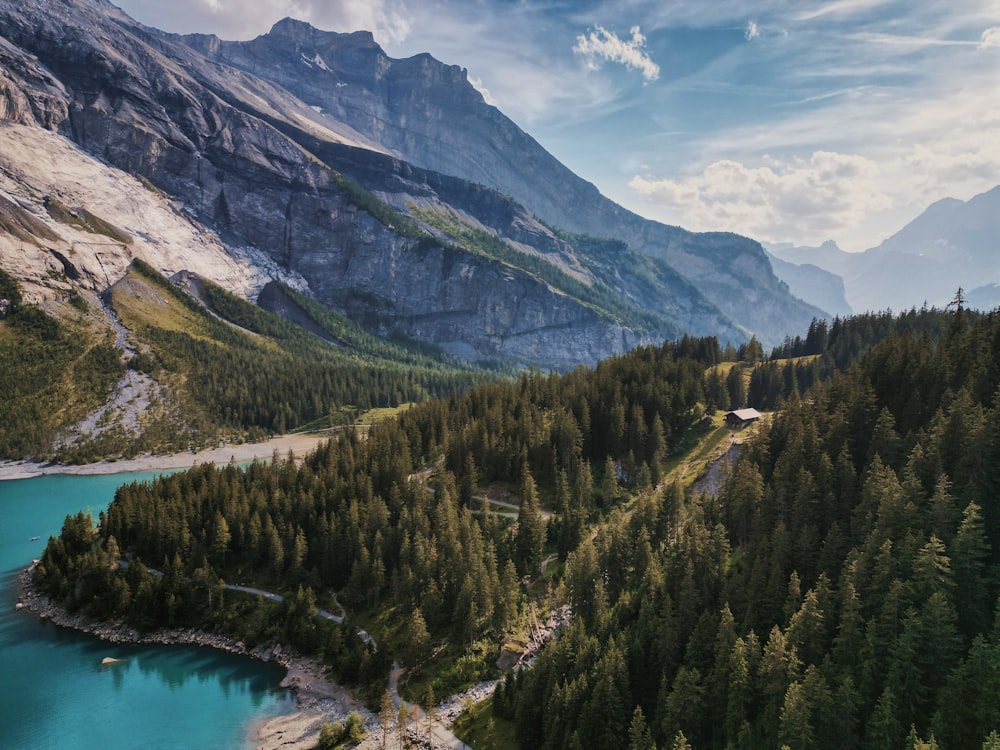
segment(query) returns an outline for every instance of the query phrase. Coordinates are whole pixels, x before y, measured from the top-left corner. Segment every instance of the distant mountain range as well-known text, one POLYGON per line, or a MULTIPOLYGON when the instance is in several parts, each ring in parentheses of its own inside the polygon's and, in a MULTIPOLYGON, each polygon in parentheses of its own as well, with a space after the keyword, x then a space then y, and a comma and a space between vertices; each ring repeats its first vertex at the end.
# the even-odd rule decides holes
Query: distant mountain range
MULTIPOLYGON (((890 309, 900 311, 926 304, 941 307, 949 303, 961 286, 969 306, 990 310, 1000 303, 1000 191, 998 186, 965 202, 950 198, 935 202, 918 217, 878 246, 861 253, 845 253, 832 241, 818 247, 768 246, 769 252, 782 261, 794 264, 810 264, 842 277, 848 303, 855 312, 890 309)), ((821 298, 813 290, 800 292, 786 279, 796 294, 822 307, 821 298)), ((775 270, 781 278, 785 267, 775 263, 775 270)))
POLYGON ((56 301, 78 288, 101 292, 123 276, 132 258, 141 258, 167 275, 191 270, 253 301, 268 282, 278 280, 383 335, 424 341, 471 360, 484 359, 564 369, 687 332, 739 343, 754 333, 767 344, 801 331, 822 311, 798 299, 776 278, 760 243, 729 233, 698 234, 643 219, 610 201, 560 163, 477 92, 462 69, 423 55, 391 60, 368 33, 333 34, 287 18, 253 41, 229 43, 208 35, 179 36, 144 27, 104 0, 0 1, 0 266, 17 276, 30 299, 56 301))
POLYGON ((799 261, 795 262, 782 260, 769 245, 768 256, 776 276, 787 284, 792 294, 815 305, 829 315, 836 316, 845 316, 852 314, 852 307, 847 303, 844 281, 841 277, 822 268, 816 264, 799 261))

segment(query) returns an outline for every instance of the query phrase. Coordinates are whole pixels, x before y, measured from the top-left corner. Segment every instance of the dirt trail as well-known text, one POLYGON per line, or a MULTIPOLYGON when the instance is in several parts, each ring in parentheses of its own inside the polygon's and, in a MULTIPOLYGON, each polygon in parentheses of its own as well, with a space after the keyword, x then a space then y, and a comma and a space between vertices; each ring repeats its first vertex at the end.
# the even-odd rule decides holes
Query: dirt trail
POLYGON ((721 484, 725 481, 736 462, 742 447, 741 443, 733 441, 720 457, 711 463, 705 475, 694 482, 691 488, 692 495, 703 494, 713 496, 717 495, 721 484))
MULTIPOLYGON (((160 395, 160 386, 148 375, 127 368, 124 375, 113 388, 109 399, 101 406, 82 420, 68 429, 66 435, 56 442, 55 449, 73 445, 82 440, 97 437, 112 427, 119 426, 129 435, 135 437, 141 433, 141 418, 147 411, 153 398, 160 395)), ((126 361, 137 355, 137 350, 128 342, 128 330, 111 307, 102 299, 100 308, 114 333, 114 345, 126 361)))
POLYGON ((426 711, 421 706, 403 701, 398 692, 398 682, 403 670, 399 662, 394 662, 391 669, 388 682, 388 690, 394 706, 398 709, 405 706, 410 713, 412 720, 410 732, 414 739, 427 741, 428 737, 426 727, 430 727, 430 746, 436 750, 440 748, 448 750, 474 750, 459 739, 454 734, 441 720, 448 720, 453 721, 457 714, 453 716, 443 712, 440 706, 435 708, 435 713, 428 722, 426 711))

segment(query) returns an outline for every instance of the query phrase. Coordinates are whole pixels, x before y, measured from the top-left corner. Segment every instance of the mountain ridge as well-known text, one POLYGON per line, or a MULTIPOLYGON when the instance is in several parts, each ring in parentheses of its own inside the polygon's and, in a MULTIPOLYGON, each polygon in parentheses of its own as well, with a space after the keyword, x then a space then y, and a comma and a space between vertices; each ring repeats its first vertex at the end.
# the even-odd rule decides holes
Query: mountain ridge
POLYGON ((777 246, 770 248, 780 260, 796 263, 812 263, 843 278, 849 303, 854 310, 907 309, 927 304, 942 307, 951 301, 960 287, 969 292, 978 307, 985 309, 993 307, 998 297, 990 287, 1000 281, 1000 256, 996 252, 996 237, 1000 227, 1000 185, 964 201, 948 197, 935 201, 914 219, 878 245, 859 253, 844 252, 831 240, 816 248, 777 246))
MULTIPOLYGON (((165 193, 181 213, 215 233, 223 249, 262 259, 265 277, 290 279, 332 308, 360 316, 377 333, 420 338, 475 357, 565 369, 623 352, 628 347, 690 332, 739 341, 756 332, 765 342, 802 327, 820 311, 792 298, 774 277, 758 243, 725 233, 698 235, 638 219, 632 234, 656 251, 639 254, 630 249, 587 260, 552 229, 609 238, 534 217, 537 192, 522 188, 500 220, 494 209, 503 202, 495 186, 416 164, 413 155, 431 151, 428 128, 450 155, 478 154, 492 171, 496 148, 457 148, 447 135, 466 126, 434 131, 446 107, 469 104, 497 137, 515 133, 540 160, 523 158, 523 183, 535 182, 546 164, 574 184, 568 201, 581 191, 599 203, 573 206, 573 216, 588 215, 587 205, 616 214, 629 214, 559 163, 479 94, 459 66, 446 66, 426 54, 391 62, 369 34, 324 32, 290 19, 278 22, 270 34, 242 44, 204 35, 176 36, 142 26, 108 3, 88 0, 27 6, 6 0, 0 3, 0 34, 8 40, 0 52, 4 73, 0 109, 8 119, 59 133, 96 157, 165 193), (355 99, 338 98, 343 112, 365 113, 366 123, 322 115, 320 103, 248 71, 253 54, 269 54, 282 39, 284 66, 345 78, 325 88, 329 96, 347 90, 355 99), (627 306, 648 306, 653 323, 636 328, 623 324, 620 314, 558 286, 517 259, 526 254, 564 270, 584 286, 620 295, 627 306), (502 259, 469 252, 461 240, 419 219, 430 206, 441 216, 456 215, 512 248, 502 259), (339 57, 286 43, 290 39, 352 40, 339 57), (411 121, 411 130, 375 127, 371 115, 398 92, 410 96, 378 122, 411 121), (352 91, 368 80, 375 88, 352 91)), ((258 64, 277 80, 283 67, 258 64)), ((185 269, 154 262, 166 274, 185 269)), ((263 278, 248 294, 250 299, 267 281, 263 278)))
MULTIPOLYGON (((367 33, 342 34, 319 31, 302 22, 286 20, 276 24, 272 31, 247 42, 220 42, 214 55, 228 64, 259 72, 305 100, 321 101, 324 111, 335 110, 355 128, 363 130, 373 111, 379 111, 378 90, 411 92, 414 87, 392 84, 393 70, 398 66, 407 85, 413 80, 405 70, 418 64, 433 72, 430 96, 418 98, 422 123, 445 121, 444 113, 455 115, 463 127, 447 129, 445 135, 421 144, 411 132, 393 125, 391 112, 379 119, 383 139, 405 162, 491 186, 516 198, 544 222, 578 233, 620 239, 637 251, 664 260, 693 281, 714 305, 749 329, 770 340, 780 336, 789 323, 765 312, 766 304, 786 295, 772 271, 761 244, 728 232, 693 233, 683 229, 647 220, 602 196, 596 186, 574 174, 492 105, 469 83, 464 69, 439 62, 426 54, 400 60, 389 58, 367 33), (365 56, 374 57, 371 66, 379 71, 376 84, 360 93, 366 107, 349 105, 359 79, 338 67, 339 57, 321 57, 324 66, 308 65, 310 55, 324 53, 314 45, 294 59, 277 55, 282 64, 264 65, 259 61, 274 49, 275 38, 284 38, 292 27, 298 40, 307 34, 311 43, 363 40, 365 56), (447 93, 467 101, 472 106, 457 113, 447 107, 447 93), (335 85, 320 92, 311 82, 317 79, 337 79, 335 85), (750 305, 742 304, 748 278, 755 294, 750 305), (294 76, 286 69, 295 63, 294 76), (359 111, 361 120, 350 119, 359 111), (470 140, 469 133, 483 137, 470 140)), ((821 310, 785 300, 784 318, 797 318, 803 327, 821 310)), ((329 45, 338 54, 350 55, 329 45)))

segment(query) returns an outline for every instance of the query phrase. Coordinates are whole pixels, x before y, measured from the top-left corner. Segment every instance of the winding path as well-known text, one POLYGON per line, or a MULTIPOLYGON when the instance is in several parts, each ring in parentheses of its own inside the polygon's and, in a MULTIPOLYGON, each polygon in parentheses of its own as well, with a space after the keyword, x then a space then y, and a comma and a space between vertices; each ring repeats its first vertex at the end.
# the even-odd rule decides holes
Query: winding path
MULTIPOLYGON (((283 601, 283 597, 275 593, 256 588, 233 584, 222 584, 225 589, 237 591, 245 593, 258 595, 268 599, 279 603, 283 601)), ((325 610, 316 608, 317 615, 325 619, 339 624, 343 623, 345 615, 337 615, 325 610)), ((377 644, 370 634, 359 626, 355 631, 359 638, 366 644, 371 646, 373 650, 377 650, 377 644)), ((343 612, 343 607, 337 603, 343 612)))
MULTIPOLYGON (((394 661, 389 674, 387 687, 394 705, 397 709, 405 705, 417 723, 419 734, 419 722, 427 718, 426 711, 418 705, 405 702, 398 693, 398 681, 403 669, 398 661, 394 661)), ((474 750, 464 743, 437 719, 431 719, 431 746, 455 750, 474 750)), ((225 589, 261 596, 275 602, 283 602, 283 597, 278 594, 257 588, 233 584, 224 584, 225 589)), ((326 610, 317 609, 317 616, 339 624, 343 622, 346 612, 334 596, 334 601, 345 614, 336 615, 326 610)), ((356 628, 355 633, 367 644, 377 651, 377 644, 370 634, 360 628, 356 628)))
MULTIPOLYGON (((416 723, 418 736, 420 732, 420 722, 427 720, 427 714, 425 710, 416 704, 405 702, 398 693, 398 682, 403 670, 398 661, 394 661, 389 675, 388 688, 393 705, 397 709, 405 706, 416 723)), ((446 748, 450 750, 473 750, 473 748, 465 744, 449 729, 442 724, 436 717, 432 717, 430 721, 431 746, 435 748, 446 748)))
MULTIPOLYGON (((478 494, 472 496, 472 499, 481 503, 485 500, 490 506, 495 506, 508 509, 507 511, 501 511, 495 510, 491 507, 490 512, 495 516, 508 518, 516 520, 519 516, 520 506, 513 503, 489 497, 489 494, 478 494)), ((555 514, 551 511, 540 508, 538 513, 543 519, 547 521, 552 519, 555 514)), ((475 507, 471 509, 474 514, 481 514, 483 509, 475 507)))
MULTIPOLYGON (((473 750, 438 720, 434 718, 431 728, 432 747, 450 750, 473 750)), ((426 719, 426 711, 418 705, 404 702, 398 692, 398 683, 403 667, 395 660, 389 674, 387 688, 396 709, 405 704, 417 721, 426 719)), ((224 589, 260 596, 277 603, 283 602, 284 597, 276 593, 253 587, 235 584, 223 584, 224 589)), ((338 615, 322 609, 316 610, 318 616, 341 625, 346 616, 346 611, 334 595, 333 600, 343 614, 338 615)), ((358 627, 354 631, 364 643, 377 650, 377 642, 365 629, 358 627)), ((163 577, 163 571, 147 567, 147 571, 154 577, 163 577)), ((119 566, 128 568, 129 560, 119 560, 119 566)))

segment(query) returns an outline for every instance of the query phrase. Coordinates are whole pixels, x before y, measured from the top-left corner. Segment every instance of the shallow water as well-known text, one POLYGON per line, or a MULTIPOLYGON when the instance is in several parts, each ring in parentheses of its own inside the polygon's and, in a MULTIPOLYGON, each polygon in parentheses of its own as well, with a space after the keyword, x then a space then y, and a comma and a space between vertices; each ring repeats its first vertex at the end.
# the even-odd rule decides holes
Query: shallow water
POLYGON ((251 722, 293 710, 290 693, 277 687, 285 671, 280 667, 202 647, 109 644, 88 636, 54 626, 15 609, 18 572, 40 555, 49 535, 57 534, 67 513, 90 509, 96 518, 121 483, 151 478, 153 473, 96 476, 47 476, 24 480, 0 481, 0 746, 6 750, 127 750, 241 749, 251 747, 251 722), (105 656, 123 660, 117 664, 100 666, 105 656))

